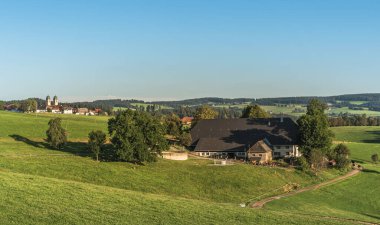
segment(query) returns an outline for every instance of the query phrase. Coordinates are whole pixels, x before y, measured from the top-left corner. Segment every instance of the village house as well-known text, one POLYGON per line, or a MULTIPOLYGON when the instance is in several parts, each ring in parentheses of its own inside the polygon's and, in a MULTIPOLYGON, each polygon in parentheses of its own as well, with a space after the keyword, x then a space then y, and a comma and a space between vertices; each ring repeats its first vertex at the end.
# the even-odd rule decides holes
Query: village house
POLYGON ((89 112, 88 108, 76 108, 74 111, 75 114, 80 115, 87 115, 89 112))
POLYGON ((261 163, 269 162, 275 158, 299 157, 301 154, 298 148, 298 139, 299 129, 297 124, 290 118, 249 119, 248 119, 226 119, 204 120, 198 121, 191 131, 192 141, 191 145, 197 155, 205 157, 242 158, 261 163))
POLYGON ((182 125, 187 125, 191 126, 193 119, 193 117, 183 117, 181 120, 182 125))
POLYGON ((180 119, 182 127, 187 130, 191 128, 192 122, 194 119, 193 117, 184 117, 180 119))
POLYGON ((71 107, 64 107, 62 113, 65 114, 73 114, 73 108, 71 107))

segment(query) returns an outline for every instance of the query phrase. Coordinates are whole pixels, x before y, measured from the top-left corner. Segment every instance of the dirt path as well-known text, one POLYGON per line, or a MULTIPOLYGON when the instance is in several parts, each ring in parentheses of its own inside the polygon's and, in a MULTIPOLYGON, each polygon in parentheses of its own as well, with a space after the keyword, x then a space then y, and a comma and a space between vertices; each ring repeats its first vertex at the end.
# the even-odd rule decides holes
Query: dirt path
POLYGON ((292 196, 306 191, 315 190, 328 185, 341 181, 358 174, 361 171, 359 170, 353 170, 348 173, 344 175, 325 182, 315 185, 303 188, 300 189, 293 192, 283 194, 267 198, 254 203, 250 204, 250 207, 255 208, 261 208, 267 203, 276 200, 286 197, 292 196))

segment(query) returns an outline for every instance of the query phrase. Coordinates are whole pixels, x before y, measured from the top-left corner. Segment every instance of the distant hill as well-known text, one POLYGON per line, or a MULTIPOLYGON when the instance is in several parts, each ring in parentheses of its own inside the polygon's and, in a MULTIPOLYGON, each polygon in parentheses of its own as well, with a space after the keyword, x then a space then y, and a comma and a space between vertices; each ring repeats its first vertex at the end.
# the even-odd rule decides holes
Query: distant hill
POLYGON ((215 105, 224 104, 230 104, 228 105, 249 103, 263 105, 288 104, 306 104, 312 99, 318 99, 327 103, 348 102, 352 101, 375 102, 380 102, 380 93, 373 93, 371 94, 352 94, 333 96, 311 96, 289 97, 265 98, 223 98, 211 97, 191 99, 176 101, 160 101, 150 102, 151 104, 166 105, 172 107, 181 106, 179 105, 195 106, 205 104, 215 105))
MULTIPOLYGON (((198 98, 174 101, 159 101, 145 102, 141 100, 133 100, 135 99, 127 100, 118 99, 102 100, 98 100, 91 102, 78 102, 70 103, 70 105, 81 107, 88 107, 93 108, 97 107, 102 108, 114 107, 129 108, 136 108, 136 103, 140 104, 164 106, 172 108, 178 108, 181 106, 187 106, 192 107, 206 104, 216 106, 224 105, 233 107, 235 105, 254 104, 271 106, 280 104, 289 105, 293 104, 296 105, 305 105, 312 99, 318 99, 324 102, 340 107, 364 107, 372 109, 380 109, 380 93, 367 93, 365 94, 351 94, 332 96, 310 96, 288 97, 266 98, 226 98, 210 97, 198 98)), ((40 105, 44 103, 44 100, 40 99, 36 99, 40 105)), ((21 102, 19 101, 10 101, 6 103, 21 102)))

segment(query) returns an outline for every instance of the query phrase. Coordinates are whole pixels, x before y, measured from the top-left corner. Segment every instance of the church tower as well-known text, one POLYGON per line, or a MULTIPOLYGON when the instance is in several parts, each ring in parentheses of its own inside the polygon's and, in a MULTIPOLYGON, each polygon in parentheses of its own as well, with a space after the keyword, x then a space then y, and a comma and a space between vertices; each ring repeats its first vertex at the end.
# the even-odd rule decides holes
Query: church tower
POLYGON ((53 99, 54 105, 54 106, 58 106, 59 102, 58 101, 58 97, 56 96, 55 95, 53 99))
POLYGON ((47 108, 49 106, 51 106, 51 99, 49 95, 46 97, 46 104, 47 108))

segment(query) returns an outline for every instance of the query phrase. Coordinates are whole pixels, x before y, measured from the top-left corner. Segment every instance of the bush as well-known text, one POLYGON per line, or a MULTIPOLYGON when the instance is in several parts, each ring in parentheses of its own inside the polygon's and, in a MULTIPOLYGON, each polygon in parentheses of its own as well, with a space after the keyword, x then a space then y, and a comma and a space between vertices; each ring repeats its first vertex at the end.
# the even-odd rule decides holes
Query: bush
POLYGON ((287 167, 290 165, 288 163, 283 160, 285 159, 280 159, 278 160, 277 161, 278 165, 282 167, 287 167))
POLYGON ((372 155, 371 158, 374 163, 378 163, 379 159, 378 154, 376 153, 372 155))
POLYGON ((349 167, 351 162, 350 161, 348 158, 350 154, 350 150, 349 149, 346 145, 342 144, 338 144, 332 151, 332 160, 333 158, 336 162, 336 167, 339 169, 345 169, 349 167))
POLYGON ((308 171, 310 168, 310 166, 307 160, 304 156, 299 157, 297 159, 297 163, 302 171, 308 171))
POLYGON ((340 156, 335 159, 336 163, 336 166, 337 168, 342 170, 347 169, 350 167, 351 163, 351 162, 347 157, 343 156, 340 156))
POLYGON ((325 165, 325 156, 321 150, 319 149, 312 149, 309 154, 308 162, 309 162, 311 168, 316 172, 323 168, 325 165))

